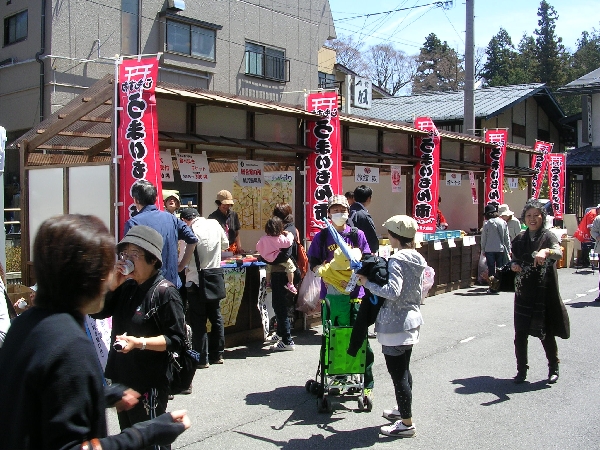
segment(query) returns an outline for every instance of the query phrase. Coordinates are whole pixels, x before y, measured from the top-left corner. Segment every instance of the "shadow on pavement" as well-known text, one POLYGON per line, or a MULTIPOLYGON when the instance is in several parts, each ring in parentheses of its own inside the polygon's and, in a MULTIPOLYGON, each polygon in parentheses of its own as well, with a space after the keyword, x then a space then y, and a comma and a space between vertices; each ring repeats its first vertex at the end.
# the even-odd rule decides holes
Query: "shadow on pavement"
POLYGON ((531 383, 527 381, 521 384, 515 384, 513 379, 499 379, 489 376, 478 376, 473 378, 458 379, 451 381, 453 384, 462 385, 454 389, 456 393, 467 395, 486 393, 492 394, 499 398, 490 401, 482 403, 481 406, 489 406, 510 400, 509 394, 515 394, 540 390, 545 389, 549 389, 550 387, 545 380, 538 381, 531 383))
POLYGON ((597 307, 600 307, 600 302, 598 302, 593 300, 591 301, 583 302, 567 303, 567 306, 569 306, 573 308, 597 307))
POLYGON ((284 450, 330 449, 342 449, 371 448, 376 442, 380 441, 378 427, 371 427, 348 431, 337 431, 327 424, 322 426, 322 430, 333 434, 325 436, 321 434, 315 434, 305 439, 291 439, 288 441, 281 441, 251 434, 239 431, 235 431, 240 434, 257 440, 275 445, 284 450))
MULTIPOLYGON (((242 359, 262 357, 268 356, 274 353, 267 348, 272 344, 259 341, 251 341, 247 345, 229 348, 224 349, 224 359, 242 359)), ((302 345, 321 346, 321 336, 316 329, 310 329, 308 330, 302 330, 292 331, 292 336, 296 345, 302 345)))
POLYGON ((459 292, 457 291, 453 292, 453 295, 464 296, 480 296, 495 295, 493 294, 488 294, 487 292, 488 288, 486 287, 478 287, 469 290, 465 292, 459 292))

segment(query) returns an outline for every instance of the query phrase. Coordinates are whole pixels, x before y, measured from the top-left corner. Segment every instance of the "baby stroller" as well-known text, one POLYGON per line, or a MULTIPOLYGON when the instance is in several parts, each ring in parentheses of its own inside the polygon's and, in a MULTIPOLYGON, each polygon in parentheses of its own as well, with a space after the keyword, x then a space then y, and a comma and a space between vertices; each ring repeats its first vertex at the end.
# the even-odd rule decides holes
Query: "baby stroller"
POLYGON ((307 392, 317 395, 317 409, 319 413, 331 413, 332 407, 330 396, 358 395, 357 401, 359 410, 371 411, 373 406, 371 398, 365 395, 364 388, 364 377, 367 341, 365 339, 356 356, 352 357, 347 353, 353 326, 335 326, 331 320, 331 303, 327 297, 321 304, 321 315, 323 319, 323 325, 322 342, 320 352, 320 358, 315 378, 320 381, 309 379, 305 385, 307 392))

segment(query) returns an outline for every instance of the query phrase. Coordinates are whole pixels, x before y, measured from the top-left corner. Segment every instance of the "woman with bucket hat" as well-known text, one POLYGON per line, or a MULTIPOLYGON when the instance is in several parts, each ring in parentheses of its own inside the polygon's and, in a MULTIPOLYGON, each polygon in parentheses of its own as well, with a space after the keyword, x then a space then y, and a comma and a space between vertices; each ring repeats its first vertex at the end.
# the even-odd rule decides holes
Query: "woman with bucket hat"
POLYGON ((498 208, 498 214, 507 224, 510 243, 521 231, 521 224, 519 220, 514 216, 514 212, 510 210, 509 206, 506 204, 501 204, 498 208))
POLYGON ((481 251, 485 256, 488 269, 488 278, 490 287, 486 293, 493 294, 497 293, 497 283, 495 278, 496 270, 509 262, 510 256, 510 243, 507 224, 504 220, 499 217, 497 206, 493 204, 487 204, 484 209, 484 214, 486 221, 483 227, 481 237, 481 251))
POLYGON ((181 352, 185 335, 184 326, 184 313, 181 297, 175 286, 164 278, 159 271, 162 264, 162 236, 152 228, 142 225, 131 228, 117 246, 119 258, 117 265, 118 271, 110 284, 103 311, 91 317, 98 318, 112 317, 111 341, 120 345, 114 345, 110 350, 104 376, 113 381, 130 387, 141 393, 140 402, 131 410, 118 413, 119 424, 122 430, 135 424, 155 417, 166 411, 169 389, 167 371, 169 360, 168 352, 181 352), (133 272, 125 268, 133 262, 133 272))
POLYGON ((415 433, 415 426, 412 420, 412 378, 409 367, 413 344, 419 343, 420 327, 424 322, 420 310, 423 287, 423 275, 427 264, 424 258, 415 250, 415 237, 417 230, 417 220, 405 215, 397 215, 388 219, 383 225, 388 231, 390 243, 393 248, 399 249, 388 259, 388 284, 381 286, 372 282, 364 275, 358 275, 364 287, 372 293, 385 299, 376 319, 375 326, 378 341, 382 344, 382 349, 388 370, 393 382, 397 404, 393 409, 383 411, 383 417, 394 422, 390 425, 381 427, 380 432, 385 435, 393 437, 412 437, 415 433))

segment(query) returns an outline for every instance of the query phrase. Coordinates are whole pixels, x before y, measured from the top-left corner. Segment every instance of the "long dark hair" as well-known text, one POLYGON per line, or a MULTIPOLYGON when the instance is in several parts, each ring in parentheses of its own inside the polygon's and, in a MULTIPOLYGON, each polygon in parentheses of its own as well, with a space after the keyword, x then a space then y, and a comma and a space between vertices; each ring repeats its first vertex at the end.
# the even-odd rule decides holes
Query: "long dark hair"
POLYGON ((37 285, 36 306, 65 311, 77 310, 88 301, 96 298, 102 294, 103 284, 115 264, 115 240, 103 222, 96 216, 75 214, 51 217, 42 223, 35 238, 33 249, 33 261, 37 285))

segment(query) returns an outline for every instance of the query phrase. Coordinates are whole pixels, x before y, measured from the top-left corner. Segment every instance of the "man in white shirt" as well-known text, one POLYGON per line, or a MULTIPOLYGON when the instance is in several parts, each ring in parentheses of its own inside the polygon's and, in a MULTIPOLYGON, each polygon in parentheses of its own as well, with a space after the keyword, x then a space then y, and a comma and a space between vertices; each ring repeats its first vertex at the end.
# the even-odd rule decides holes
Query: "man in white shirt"
POLYGON ((193 348, 201 355, 197 368, 208 368, 209 364, 222 364, 225 341, 224 336, 224 327, 220 309, 220 299, 206 299, 205 276, 209 271, 213 276, 223 277, 221 265, 221 252, 229 248, 229 240, 218 221, 201 217, 195 208, 186 208, 180 211, 180 217, 192 230, 198 239, 197 245, 186 271, 186 282, 188 306, 188 321, 192 329, 192 340, 193 348), (211 322, 211 330, 208 336, 206 327, 207 319, 211 322))

